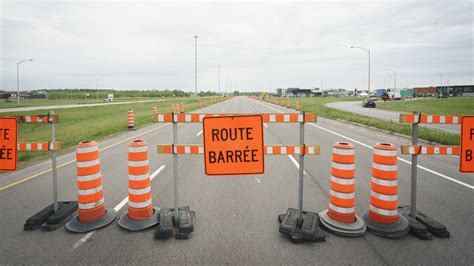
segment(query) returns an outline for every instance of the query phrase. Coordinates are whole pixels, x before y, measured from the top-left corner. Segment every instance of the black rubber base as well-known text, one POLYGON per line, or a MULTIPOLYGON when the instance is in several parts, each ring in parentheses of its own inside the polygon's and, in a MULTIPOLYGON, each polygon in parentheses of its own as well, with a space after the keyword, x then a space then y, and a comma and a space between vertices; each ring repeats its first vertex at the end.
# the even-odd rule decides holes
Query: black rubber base
POLYGON ((35 230, 41 228, 45 231, 52 231, 60 227, 65 223, 71 218, 73 213, 78 209, 77 201, 59 201, 58 204, 58 212, 54 214, 54 205, 52 204, 48 206, 39 212, 27 219, 24 225, 24 231, 30 231, 35 230))
MULTIPOLYGON (((416 221, 421 225, 419 226, 424 226, 430 233, 439 238, 448 238, 450 237, 450 233, 447 229, 447 227, 436 220, 419 211, 417 211, 416 216, 416 221)), ((399 206, 399 212, 403 214, 406 218, 406 213, 409 217, 410 210, 410 206, 406 205, 402 206, 399 206)), ((414 235, 418 237, 418 236, 415 232, 414 235)))
POLYGON ((408 233, 410 229, 410 226, 407 219, 403 215, 398 214, 399 218, 397 222, 393 224, 383 224, 372 221, 368 216, 367 212, 363 218, 365 222, 368 231, 372 234, 393 239, 402 237, 408 233))
POLYGON ((146 229, 159 223, 159 209, 155 207, 154 209, 153 207, 153 214, 150 218, 143 220, 138 220, 130 219, 128 216, 128 211, 125 211, 121 216, 118 221, 119 226, 120 226, 125 229, 127 229, 131 231, 138 231, 146 229))
POLYGON ((194 211, 190 211, 190 206, 179 207, 178 220, 177 222, 174 218, 174 209, 162 209, 160 212, 160 223, 157 227, 155 231, 155 239, 167 239, 171 237, 173 233, 173 225, 177 227, 175 234, 176 239, 189 239, 194 229, 195 213, 194 211))
POLYGON ((107 226, 108 225, 114 221, 116 217, 116 213, 114 209, 112 209, 106 208, 104 216, 97 220, 89 222, 80 222, 76 213, 71 220, 66 224, 66 229, 67 229, 72 232, 79 233, 84 233, 107 226))
POLYGON ((317 242, 321 242, 325 241, 326 236, 319 227, 319 217, 317 213, 307 211, 303 211, 303 217, 302 222, 298 220, 299 211, 293 208, 289 208, 286 213, 278 216, 278 220, 280 224, 279 228, 279 232, 284 234, 289 237, 291 242, 296 243, 301 243, 307 241, 317 242))
POLYGON ((130 131, 134 131, 138 128, 134 127, 131 127, 133 128, 128 127, 128 130, 130 131))

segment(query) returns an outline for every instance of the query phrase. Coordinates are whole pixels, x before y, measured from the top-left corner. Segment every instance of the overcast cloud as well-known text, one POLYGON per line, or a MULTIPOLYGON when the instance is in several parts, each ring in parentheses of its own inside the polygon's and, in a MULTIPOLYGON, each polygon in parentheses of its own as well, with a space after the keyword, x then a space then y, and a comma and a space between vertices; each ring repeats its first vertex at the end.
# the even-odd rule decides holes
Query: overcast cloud
POLYGON ((381 88, 391 75, 386 69, 397 71, 397 85, 410 86, 439 85, 439 74, 451 84, 473 84, 473 1, 379 1, 375 2, 349 1, 282 3, 261 2, 221 3, 202 2, 186 3, 111 1, 100 2, 68 1, 54 2, 32 1, 1 1, 1 89, 16 90, 16 61, 31 57, 35 60, 21 65, 22 89, 57 88, 95 88, 96 79, 101 76, 100 87, 122 89, 175 88, 194 91, 194 35, 198 34, 198 86, 200 90, 217 90, 218 83, 217 66, 221 65, 221 91, 226 90, 226 79, 230 88, 245 91, 291 87, 320 87, 323 79, 323 88, 367 88, 367 54, 349 46, 362 46, 371 50, 372 62, 372 88, 381 88))

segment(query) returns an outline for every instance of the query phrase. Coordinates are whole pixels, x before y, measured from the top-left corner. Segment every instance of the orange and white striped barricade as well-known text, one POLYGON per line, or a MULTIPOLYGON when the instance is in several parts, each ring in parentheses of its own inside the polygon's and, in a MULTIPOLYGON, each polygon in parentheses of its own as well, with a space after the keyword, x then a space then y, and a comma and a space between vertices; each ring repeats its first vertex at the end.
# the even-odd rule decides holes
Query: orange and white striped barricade
POLYGON ((66 224, 66 228, 70 231, 77 233, 84 233, 109 225, 116 217, 116 212, 114 209, 106 208, 104 199, 102 179, 98 145, 95 141, 88 140, 79 143, 76 147, 77 175, 78 199, 78 210, 76 215, 66 224))
MULTIPOLYGON (((303 210, 304 155, 314 155, 319 154, 319 147, 304 144, 304 128, 305 122, 316 122, 316 114, 304 113, 274 114, 260 114, 262 123, 298 123, 300 126, 300 140, 299 145, 293 146, 266 146, 263 153, 267 155, 292 154, 299 155, 299 180, 298 209, 289 208, 286 213, 278 216, 280 224, 279 231, 288 236, 292 242, 316 241, 325 241, 325 235, 319 227, 318 213, 303 210)), ((194 214, 190 211, 189 207, 183 208, 179 206, 179 213, 173 210, 177 210, 179 205, 179 173, 178 154, 201 154, 205 151, 204 146, 198 145, 185 145, 177 144, 178 123, 202 123, 205 117, 217 117, 221 116, 234 117, 242 117, 242 114, 158 114, 158 122, 169 122, 173 123, 173 145, 158 145, 157 153, 164 153, 173 154, 173 164, 175 184, 174 199, 174 203, 175 209, 168 210, 160 212, 160 223, 155 232, 155 238, 167 238, 166 230, 162 230, 162 221, 166 220, 166 225, 174 221, 179 227, 179 233, 175 236, 178 238, 188 238, 193 229, 194 214), (190 221, 182 226, 181 221, 181 216, 184 216, 185 221, 190 221)))
POLYGON ((353 144, 346 142, 337 142, 332 145, 332 164, 330 180, 330 187, 329 208, 319 213, 320 220, 323 226, 330 231, 339 235, 355 237, 364 235, 366 231, 366 227, 363 220, 355 214, 355 150, 353 144))
POLYGON ((462 116, 439 115, 421 114, 414 112, 411 114, 400 114, 400 123, 408 123, 412 125, 412 146, 401 146, 401 150, 402 154, 411 154, 411 192, 410 205, 399 206, 399 209, 401 214, 408 219, 411 227, 410 232, 420 239, 425 240, 432 240, 432 234, 440 238, 446 238, 450 237, 450 233, 445 225, 421 212, 417 211, 417 175, 418 163, 417 159, 419 155, 459 155, 460 151, 458 146, 428 146, 422 147, 418 145, 418 124, 462 124, 462 116))
POLYGON ((152 107, 153 120, 156 124, 157 120, 158 110, 156 106, 154 106, 155 107, 152 107))
POLYGON ((404 236, 409 232, 410 226, 406 218, 398 213, 398 178, 397 147, 389 143, 376 143, 373 147, 372 170, 369 212, 363 216, 369 232, 379 236, 390 238, 398 238, 404 236))
POLYGON ((119 225, 124 228, 133 231, 137 231, 145 229, 157 224, 159 222, 158 218, 159 210, 158 208, 153 207, 152 198, 150 174, 148 156, 148 144, 143 140, 139 139, 131 141, 128 145, 128 210, 122 214, 118 222, 119 225))
POLYGON ((51 231, 57 229, 70 219, 72 215, 77 208, 77 201, 59 201, 58 199, 56 154, 61 148, 60 142, 56 141, 56 125, 59 121, 59 116, 52 112, 46 115, 25 115, 17 116, 16 119, 17 123, 47 124, 51 124, 51 134, 50 141, 42 142, 17 142, 17 151, 23 152, 34 151, 51 151, 53 188, 53 203, 27 219, 24 225, 24 230, 27 231, 35 230, 41 228, 45 231, 51 231))
POLYGON ((134 111, 132 110, 128 110, 128 129, 129 131, 136 130, 136 128, 134 116, 134 111))

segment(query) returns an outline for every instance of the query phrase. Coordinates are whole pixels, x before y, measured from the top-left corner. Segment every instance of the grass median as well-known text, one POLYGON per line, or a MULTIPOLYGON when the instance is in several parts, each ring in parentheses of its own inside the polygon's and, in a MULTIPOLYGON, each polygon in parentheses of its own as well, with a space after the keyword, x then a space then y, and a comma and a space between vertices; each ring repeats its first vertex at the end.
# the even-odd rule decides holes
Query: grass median
MULTIPOLYGON (((56 132, 57 140, 61 142, 61 149, 60 154, 69 152, 81 141, 90 139, 96 141, 115 136, 122 133, 128 132, 127 125, 127 111, 130 109, 134 110, 135 118, 135 123, 139 129, 153 123, 152 107, 157 105, 159 113, 169 113, 171 103, 184 103, 186 112, 192 111, 199 108, 199 100, 205 100, 201 98, 195 98, 191 99, 173 99, 157 102, 132 103, 128 104, 99 106, 93 107, 71 108, 53 110, 59 117, 60 121, 56 127, 56 132)), ((42 142, 50 140, 51 128, 50 124, 44 124, 20 123, 18 129, 18 142, 42 142)), ((30 151, 26 152, 19 152, 17 160, 20 168, 38 160, 50 157, 50 153, 42 151, 30 151)), ((36 110, 34 111, 1 113, 2 116, 30 115, 41 114, 47 114, 48 110, 36 110)), ((209 98, 207 102, 209 106, 209 98)))
POLYGON ((405 112, 410 113, 414 111, 427 114, 452 115, 474 115, 474 97, 458 97, 456 98, 418 98, 414 100, 397 101, 383 102, 377 102, 377 108, 395 111, 405 112))
MULTIPOLYGON (((335 109, 324 105, 331 102, 350 101, 362 101, 362 99, 352 98, 320 97, 308 97, 306 98, 290 99, 293 108, 296 100, 298 100, 300 105, 300 109, 309 112, 316 113, 318 116, 337 120, 338 119, 376 128, 395 133, 403 134, 411 137, 411 124, 402 124, 395 122, 378 119, 335 109)), ((460 139, 459 134, 454 134, 443 131, 428 129, 420 126, 419 131, 419 138, 423 139, 427 141, 434 142, 446 145, 459 145, 460 139)), ((287 100, 285 98, 285 106, 287 100)))

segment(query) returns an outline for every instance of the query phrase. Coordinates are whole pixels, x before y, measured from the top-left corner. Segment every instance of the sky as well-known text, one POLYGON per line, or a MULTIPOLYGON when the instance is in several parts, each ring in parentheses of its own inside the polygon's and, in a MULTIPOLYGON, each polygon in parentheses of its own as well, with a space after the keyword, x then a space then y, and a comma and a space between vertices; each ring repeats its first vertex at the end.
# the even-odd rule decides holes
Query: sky
POLYGON ((392 70, 396 72, 396 84, 397 88, 436 85, 440 85, 440 73, 444 85, 474 84, 473 1, 345 1, 283 2, 180 2, 135 1, 15 1, 0 0, 0 48, 0 90, 16 90, 16 62, 32 57, 33 61, 20 64, 20 89, 67 88, 95 88, 98 82, 100 88, 125 89, 176 89, 195 91, 195 34, 197 38, 198 90, 219 91, 218 65, 220 68, 220 91, 267 91, 290 87, 309 88, 318 87, 327 88, 367 89, 368 55, 362 50, 349 48, 356 45, 371 50, 371 89, 393 87, 394 80, 392 70))

